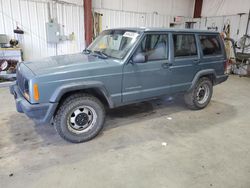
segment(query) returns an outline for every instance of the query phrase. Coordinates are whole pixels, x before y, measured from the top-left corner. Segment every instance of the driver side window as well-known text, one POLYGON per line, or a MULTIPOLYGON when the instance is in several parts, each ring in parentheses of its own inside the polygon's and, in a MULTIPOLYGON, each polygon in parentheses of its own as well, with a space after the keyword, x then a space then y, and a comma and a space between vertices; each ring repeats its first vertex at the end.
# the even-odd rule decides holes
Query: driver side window
POLYGON ((145 56, 146 61, 163 60, 168 59, 168 35, 166 34, 147 34, 139 45, 137 51, 136 49, 136 54, 138 54, 140 53, 145 56))

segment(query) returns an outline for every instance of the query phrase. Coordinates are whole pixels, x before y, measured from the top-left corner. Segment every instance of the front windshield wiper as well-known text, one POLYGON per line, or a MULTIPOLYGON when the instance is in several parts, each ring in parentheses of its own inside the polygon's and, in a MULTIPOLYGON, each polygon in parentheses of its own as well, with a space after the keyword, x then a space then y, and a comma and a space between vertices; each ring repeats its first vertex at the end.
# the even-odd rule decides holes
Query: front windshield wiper
POLYGON ((83 53, 86 54, 90 54, 92 51, 86 48, 86 49, 83 50, 83 53))
POLYGON ((109 57, 105 52, 99 51, 94 51, 94 53, 99 55, 101 57, 105 59, 107 59, 109 57))
POLYGON ((109 56, 107 54, 101 51, 97 51, 96 49, 96 51, 92 51, 86 48, 86 49, 83 50, 83 53, 86 54, 99 55, 97 56, 105 59, 107 59, 109 56), (92 54, 93 53, 95 54, 92 54))

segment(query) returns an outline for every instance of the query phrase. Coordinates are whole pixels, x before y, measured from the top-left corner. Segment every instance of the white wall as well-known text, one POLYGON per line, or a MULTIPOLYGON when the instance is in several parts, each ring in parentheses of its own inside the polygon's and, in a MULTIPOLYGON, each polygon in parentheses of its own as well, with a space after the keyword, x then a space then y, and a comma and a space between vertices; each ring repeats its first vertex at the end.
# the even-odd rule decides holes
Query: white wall
MULTIPOLYGON (((232 0, 203 0, 202 17, 201 19, 194 19, 198 23, 194 26, 198 29, 207 29, 207 27, 216 26, 218 27, 218 31, 222 33, 224 25, 228 23, 230 24, 230 29, 231 33, 230 37, 236 40, 237 40, 245 34, 248 15, 249 10, 250 6, 250 0, 236 0, 238 1, 232 0), (247 13, 240 17, 237 13, 247 13)), ((250 26, 249 28, 249 35, 250 33, 250 26)))
POLYGON ((45 23, 48 22, 48 12, 46 0, 0 0, 0 34, 7 34, 9 38, 14 38, 15 36, 13 32, 17 25, 25 32, 23 37, 19 38, 24 54, 24 59, 27 60, 56 55, 57 54, 64 54, 73 53, 81 51, 84 47, 84 24, 83 9, 82 0, 67 1, 75 3, 76 4, 63 4, 57 3, 57 17, 59 24, 64 25, 64 31, 65 35, 70 35, 73 31, 75 35, 75 40, 71 41, 67 41, 59 43, 57 47, 53 44, 47 44, 46 40, 46 36, 45 23))
POLYGON ((214 16, 233 15, 240 13, 248 13, 248 12, 250 8, 250 0, 203 0, 202 17, 214 16))
MULTIPOLYGON (((222 32, 223 30, 224 25, 228 24, 229 22, 230 26, 230 38, 232 38, 236 41, 237 41, 245 34, 247 22, 248 14, 250 6, 250 0, 203 0, 202 14, 202 18, 197 19, 193 19, 191 20, 198 22, 194 25, 196 29, 206 29, 209 27, 213 26, 217 26, 219 32, 222 32), (246 13, 245 15, 239 16, 238 13, 246 13)), ((250 28, 249 26, 248 34, 250 34, 250 28)))
MULTIPOLYGON (((193 20, 197 22, 195 25, 195 28, 198 29, 206 30, 209 27, 213 26, 217 26, 218 27, 218 31, 221 32, 223 31, 223 27, 228 23, 230 23, 230 37, 234 39, 235 40, 237 40, 245 34, 246 28, 247 19, 247 15, 243 15, 240 19, 240 16, 238 15, 231 15, 227 16, 222 16, 212 17, 214 16, 204 18, 196 19, 193 20), (238 32, 239 29, 239 34, 238 32)), ((248 34, 250 34, 250 29, 249 27, 248 34)))
POLYGON ((183 16, 183 23, 177 26, 180 27, 184 27, 184 21, 188 18, 192 17, 193 13, 194 4, 194 0, 114 0, 93 0, 93 7, 94 11, 98 12, 103 14, 102 23, 102 28, 105 29, 117 27, 169 27, 170 22, 174 22, 173 21, 174 16, 183 16))
POLYGON ((95 8, 104 9, 108 9, 124 11, 141 12, 147 13, 158 12, 159 14, 168 15, 174 15, 190 17, 193 15, 194 0, 93 0, 93 7, 95 8))
POLYGON ((103 14, 102 19, 102 30, 107 29, 121 27, 169 27, 169 23, 174 19, 170 16, 157 14, 149 13, 142 13, 123 11, 116 10, 100 9, 95 9, 96 12, 103 14))

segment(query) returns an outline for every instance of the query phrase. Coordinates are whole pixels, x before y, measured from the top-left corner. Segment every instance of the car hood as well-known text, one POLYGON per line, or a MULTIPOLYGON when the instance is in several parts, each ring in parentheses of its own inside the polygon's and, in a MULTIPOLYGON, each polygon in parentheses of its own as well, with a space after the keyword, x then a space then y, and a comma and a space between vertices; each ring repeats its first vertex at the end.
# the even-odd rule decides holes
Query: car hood
POLYGON ((35 75, 39 75, 52 74, 61 72, 67 72, 91 69, 102 68, 115 61, 115 60, 106 59, 102 59, 91 55, 87 55, 80 53, 78 54, 63 55, 50 57, 34 61, 24 62, 23 62, 35 75))

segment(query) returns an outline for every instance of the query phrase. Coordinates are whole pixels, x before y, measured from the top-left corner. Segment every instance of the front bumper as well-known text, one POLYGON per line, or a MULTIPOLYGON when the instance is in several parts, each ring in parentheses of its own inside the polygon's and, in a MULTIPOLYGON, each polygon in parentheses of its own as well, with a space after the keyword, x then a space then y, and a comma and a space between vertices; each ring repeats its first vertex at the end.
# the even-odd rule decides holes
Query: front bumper
POLYGON ((32 119, 36 122, 41 123, 50 123, 53 117, 53 115, 55 111, 58 104, 59 103, 51 103, 33 104, 29 103, 23 96, 20 91, 17 85, 15 84, 14 84, 10 86, 10 93, 15 96, 16 107, 17 111, 21 113, 25 113, 28 117, 32 119))

